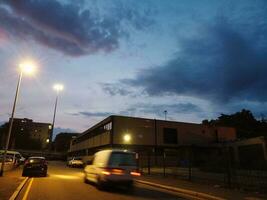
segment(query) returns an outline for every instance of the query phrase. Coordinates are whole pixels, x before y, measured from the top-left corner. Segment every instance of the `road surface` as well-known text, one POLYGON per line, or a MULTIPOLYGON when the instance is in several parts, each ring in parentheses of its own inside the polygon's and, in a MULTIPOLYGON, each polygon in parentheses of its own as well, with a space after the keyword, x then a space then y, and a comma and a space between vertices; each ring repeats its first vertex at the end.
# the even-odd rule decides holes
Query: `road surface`
POLYGON ((20 193, 17 199, 20 200, 90 200, 88 199, 97 200, 140 200, 147 200, 151 199, 156 200, 162 199, 163 200, 181 200, 182 198, 171 192, 148 186, 141 184, 135 184, 135 189, 132 191, 128 191, 122 188, 115 188, 107 190, 101 191, 94 186, 90 184, 85 184, 83 181, 83 169, 71 168, 66 167, 64 162, 60 162, 50 161, 48 168, 48 177, 34 177, 29 179, 23 189, 20 193))

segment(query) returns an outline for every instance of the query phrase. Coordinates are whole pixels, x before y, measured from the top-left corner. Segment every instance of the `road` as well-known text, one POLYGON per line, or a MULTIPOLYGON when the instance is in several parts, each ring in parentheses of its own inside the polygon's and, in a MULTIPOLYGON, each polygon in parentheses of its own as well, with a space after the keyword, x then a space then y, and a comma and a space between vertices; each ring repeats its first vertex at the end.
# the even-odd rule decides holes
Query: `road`
POLYGON ((83 181, 83 174, 82 169, 72 168, 65 167, 65 163, 60 162, 50 161, 48 168, 48 177, 34 177, 29 179, 23 189, 20 193, 17 199, 20 200, 85 200, 89 199, 96 200, 134 200, 138 199, 143 200, 155 199, 170 200, 181 200, 182 198, 171 192, 148 186, 141 184, 136 183, 134 191, 128 191, 122 188, 115 188, 107 190, 101 191, 94 186, 90 184, 85 184, 83 181))

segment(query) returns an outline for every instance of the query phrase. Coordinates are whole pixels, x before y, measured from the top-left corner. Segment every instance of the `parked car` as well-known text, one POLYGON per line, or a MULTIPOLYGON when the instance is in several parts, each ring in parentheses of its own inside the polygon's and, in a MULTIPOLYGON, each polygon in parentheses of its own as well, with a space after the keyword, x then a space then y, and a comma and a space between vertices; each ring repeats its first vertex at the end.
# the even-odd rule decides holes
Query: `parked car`
POLYGON ((72 159, 67 162, 67 166, 72 167, 83 167, 84 165, 84 164, 81 158, 73 157, 72 159))
MULTIPOLYGON (((7 153, 6 160, 7 158, 9 162, 13 162, 16 165, 24 163, 25 159, 19 152, 15 151, 7 151, 7 153)), ((0 156, 2 159, 4 152, 4 150, 0 150, 0 156)))
POLYGON ((47 171, 48 167, 47 166, 47 162, 45 158, 43 157, 30 157, 25 161, 23 169, 22 176, 29 176, 36 175, 47 176, 47 171))
POLYGON ((134 177, 141 176, 137 168, 137 163, 135 157, 135 153, 129 151, 121 150, 103 150, 98 152, 94 156, 92 161, 89 161, 84 169, 84 180, 87 184, 87 182, 92 182, 96 184, 100 190, 105 186, 106 186, 110 183, 116 183, 112 185, 122 185, 132 189, 134 177))

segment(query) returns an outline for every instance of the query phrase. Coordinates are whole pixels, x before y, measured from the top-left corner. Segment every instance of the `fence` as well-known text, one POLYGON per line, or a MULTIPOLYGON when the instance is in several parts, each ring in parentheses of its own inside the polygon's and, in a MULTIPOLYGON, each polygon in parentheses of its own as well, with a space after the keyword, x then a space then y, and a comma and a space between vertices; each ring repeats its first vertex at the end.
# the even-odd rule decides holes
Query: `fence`
MULTIPOLYGON (((212 184, 230 188, 236 188, 255 191, 266 192, 267 190, 267 170, 266 163, 256 168, 247 168, 247 166, 242 166, 234 160, 232 150, 227 148, 223 149, 208 149, 187 147, 177 150, 159 150, 139 152, 139 161, 138 161, 140 170, 145 174, 165 176, 174 176, 181 179, 185 179, 191 181, 212 184)), ((253 160, 249 161, 253 163, 253 160)))

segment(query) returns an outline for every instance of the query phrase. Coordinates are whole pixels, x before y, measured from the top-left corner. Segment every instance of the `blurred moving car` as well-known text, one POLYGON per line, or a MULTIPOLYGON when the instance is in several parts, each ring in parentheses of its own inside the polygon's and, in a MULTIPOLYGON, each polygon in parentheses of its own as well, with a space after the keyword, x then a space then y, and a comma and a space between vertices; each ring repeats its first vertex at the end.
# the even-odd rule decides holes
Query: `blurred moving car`
POLYGON ((67 162, 67 166, 72 167, 83 167, 84 165, 84 164, 81 158, 73 157, 72 159, 67 162))
POLYGON ((47 163, 45 158, 43 157, 29 157, 25 162, 23 169, 22 176, 30 176, 34 175, 47 176, 47 163))
POLYGON ((115 185, 122 185, 128 187, 129 189, 133 187, 133 182, 134 178, 141 175, 138 170, 134 152, 123 150, 103 150, 96 153, 92 161, 87 163, 86 167, 84 169, 84 179, 85 183, 90 182, 96 183, 99 189, 102 188, 110 183, 115 183, 115 185))

